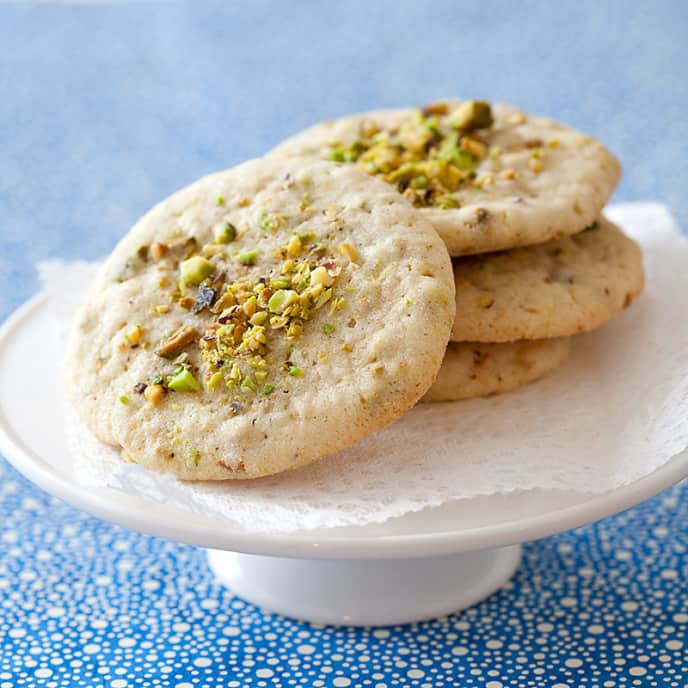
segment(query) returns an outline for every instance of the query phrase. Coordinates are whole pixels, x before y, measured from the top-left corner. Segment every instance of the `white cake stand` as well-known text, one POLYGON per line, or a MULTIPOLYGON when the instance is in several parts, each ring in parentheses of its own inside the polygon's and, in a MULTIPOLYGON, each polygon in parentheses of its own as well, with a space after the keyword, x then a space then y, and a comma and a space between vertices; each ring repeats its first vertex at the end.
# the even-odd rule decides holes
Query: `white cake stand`
POLYGON ((688 475, 688 451, 678 455, 654 473, 630 485, 600 496, 539 490, 460 501, 369 526, 316 530, 284 535, 266 535, 105 488, 95 489, 80 487, 74 475, 63 430, 63 402, 57 354, 45 349, 45 343, 54 340, 45 297, 39 295, 19 309, 0 329, 0 450, 20 472, 47 492, 95 516, 138 531, 207 548, 209 564, 216 576, 242 597, 266 609, 295 618, 322 623, 364 625, 388 625, 432 618, 473 605, 499 588, 514 572, 520 560, 520 543, 586 524, 613 514, 645 500, 688 475))

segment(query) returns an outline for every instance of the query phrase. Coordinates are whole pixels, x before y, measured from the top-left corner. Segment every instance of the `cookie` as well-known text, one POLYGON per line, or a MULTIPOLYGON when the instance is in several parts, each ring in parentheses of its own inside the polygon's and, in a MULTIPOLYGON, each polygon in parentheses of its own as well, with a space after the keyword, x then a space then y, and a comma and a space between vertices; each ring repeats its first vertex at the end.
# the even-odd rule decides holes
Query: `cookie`
POLYGON ((258 160, 207 177, 178 192, 152 209, 130 230, 108 258, 75 321, 66 357, 65 378, 68 397, 88 428, 103 441, 122 447, 124 456, 145 467, 190 480, 254 478, 303 465, 345 447, 398 418, 424 394, 439 369, 454 318, 454 287, 450 259, 431 223, 386 184, 351 166, 309 158, 258 160))
POLYGON ((570 341, 568 337, 554 339, 526 340, 505 343, 449 342, 442 366, 435 381, 420 401, 427 402, 452 401, 495 394, 509 391, 534 381, 561 365, 568 358, 570 341))
POLYGON ((599 327, 626 308, 643 291, 644 277, 641 251, 637 244, 612 223, 603 218, 596 222, 591 228, 572 236, 538 245, 497 253, 461 258, 454 261, 457 313, 451 336, 452 341, 504 342, 522 339, 541 339, 573 335, 599 327))
POLYGON ((530 116, 509 105, 494 105, 479 101, 446 101, 418 110, 406 109, 369 112, 320 123, 283 142, 273 151, 273 155, 308 154, 352 162, 394 185, 433 223, 453 257, 534 244, 569 235, 594 222, 619 182, 620 164, 603 145, 591 137, 544 117, 530 116))

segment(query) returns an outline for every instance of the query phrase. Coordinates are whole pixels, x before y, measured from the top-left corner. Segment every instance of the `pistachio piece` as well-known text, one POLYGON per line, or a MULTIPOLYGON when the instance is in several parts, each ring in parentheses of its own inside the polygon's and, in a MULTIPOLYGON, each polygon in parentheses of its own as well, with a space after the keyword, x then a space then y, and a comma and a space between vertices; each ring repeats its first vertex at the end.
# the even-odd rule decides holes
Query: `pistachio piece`
POLYGON ((449 117, 449 125, 453 128, 463 130, 477 129, 491 127, 493 120, 490 104, 485 101, 467 101, 458 107, 449 117))
POLYGON ((163 398, 164 394, 164 387, 160 384, 152 384, 147 387, 144 391, 144 395, 151 405, 155 406, 159 405, 163 398))
POLYGON ((140 325, 136 325, 128 331, 125 335, 125 337, 130 345, 130 346, 135 347, 140 346, 143 336, 143 329, 140 325))
POLYGON ((168 246, 165 244, 156 242, 151 245, 150 254, 152 258, 156 263, 163 259, 168 250, 168 246))
POLYGON ((254 265, 256 261, 257 257, 257 251, 255 250, 239 253, 236 257, 237 261, 242 264, 247 266, 254 265))
POLYGON ((355 248, 348 242, 344 242, 339 245, 339 252, 347 258, 350 262, 354 262, 358 259, 358 254, 355 248))
POLYGON ((215 226, 214 231, 214 235, 215 243, 220 244, 226 244, 235 241, 237 234, 237 229, 230 221, 224 221, 215 226))
POLYGON ((205 279, 213 274, 217 268, 212 262, 199 255, 195 255, 181 262, 180 267, 181 281, 183 285, 198 285, 205 279))
POLYGON ((270 312, 279 314, 283 313, 285 309, 298 301, 298 293, 292 290, 279 289, 272 295, 268 303, 268 308, 270 312))
POLYGON ((193 447, 189 446, 185 453, 185 459, 188 464, 195 466, 197 466, 200 460, 200 454, 198 450, 193 447))
POLYGON ((168 378, 167 383, 168 388, 176 392, 197 392, 201 391, 201 385, 188 368, 182 367, 180 371, 168 378))
POLYGON ((181 326, 174 334, 161 344, 156 353, 161 357, 170 359, 176 357, 185 348, 195 340, 197 336, 197 332, 195 328, 191 326, 181 326))
POLYGON ((223 373, 218 371, 214 373, 206 383, 206 387, 209 391, 213 391, 219 388, 223 380, 223 373))
POLYGON ((311 272, 310 279, 310 285, 313 286, 321 285, 328 287, 332 285, 335 279, 330 275, 325 267, 320 266, 311 272))

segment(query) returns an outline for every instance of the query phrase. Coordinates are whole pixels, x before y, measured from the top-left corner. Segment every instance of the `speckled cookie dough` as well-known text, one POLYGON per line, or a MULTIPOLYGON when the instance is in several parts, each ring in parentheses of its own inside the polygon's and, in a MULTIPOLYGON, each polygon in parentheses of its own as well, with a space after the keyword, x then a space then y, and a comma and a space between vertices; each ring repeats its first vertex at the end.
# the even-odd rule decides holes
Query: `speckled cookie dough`
POLYGON ((105 263, 73 325, 64 375, 69 398, 85 423, 100 439, 123 448, 122 457, 148 468, 196 481, 260 477, 304 464, 341 449, 399 417, 425 393, 440 367, 455 312, 453 279, 447 251, 431 224, 387 185, 351 166, 316 159, 256 160, 203 179, 168 198, 145 215, 123 239, 105 263))
POLYGON ((509 105, 493 105, 483 101, 445 101, 417 109, 375 111, 320 123, 285 141, 273 151, 273 155, 309 154, 352 163, 390 183, 431 220, 453 256, 473 254, 538 243, 575 233, 595 220, 620 180, 620 165, 601 143, 586 135, 546 118, 529 115, 509 105))
POLYGON ((553 339, 531 340, 503 343, 449 342, 442 366, 434 383, 421 400, 423 402, 453 401, 502 393, 515 389, 538 379, 560 366, 569 357, 570 337, 553 339))
POLYGON ((644 275, 640 248, 615 225, 603 218, 584 231, 569 237, 533 246, 495 253, 456 259, 454 263, 457 314, 451 337, 453 341, 505 342, 521 339, 541 339, 573 335, 599 327, 626 308, 643 291, 644 275))

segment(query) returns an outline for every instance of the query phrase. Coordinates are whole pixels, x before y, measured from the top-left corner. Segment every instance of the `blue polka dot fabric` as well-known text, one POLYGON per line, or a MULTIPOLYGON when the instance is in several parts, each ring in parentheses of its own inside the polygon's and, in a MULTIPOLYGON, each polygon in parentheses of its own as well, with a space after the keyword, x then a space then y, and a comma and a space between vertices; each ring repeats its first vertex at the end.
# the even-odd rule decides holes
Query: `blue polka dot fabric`
POLYGON ((128 686, 189 688, 347 686, 364 688, 484 686, 488 688, 549 688, 659 686, 685 688, 688 669, 688 484, 684 482, 645 504, 594 525, 525 545, 523 561, 514 578, 488 599, 470 609, 435 621, 387 628, 339 628, 305 624, 262 612, 213 579, 202 550, 138 534, 94 519, 36 490, 8 466, 0 463, 0 512, 4 515, 0 532, 0 688, 19 686, 124 688, 128 686))
MULTIPOLYGON (((0 4, 0 321, 38 289, 34 265, 47 258, 95 259, 107 254, 136 219, 161 198, 205 174, 262 154, 283 138, 316 121, 349 112, 424 103, 449 96, 510 101, 529 111, 549 115, 601 138, 620 159, 626 171, 614 201, 660 200, 669 206, 685 229, 687 224, 688 56, 688 3, 665 0, 631 5, 625 0, 580 0, 574 3, 499 0, 477 3, 349 0, 345 3, 248 2, 4 2, 0 4)), ((513 580, 486 601, 467 611, 428 623, 380 629, 316 627, 265 614, 213 580, 202 550, 134 533, 91 518, 37 490, 0 458, 0 688, 121 688, 366 687, 606 688, 688 686, 688 484, 677 486, 645 504, 594 525, 526 545, 523 561, 513 580)))

